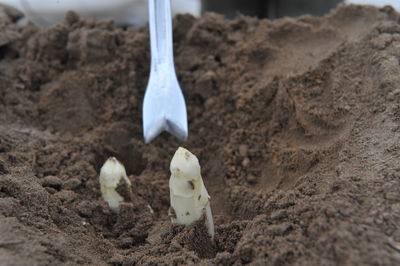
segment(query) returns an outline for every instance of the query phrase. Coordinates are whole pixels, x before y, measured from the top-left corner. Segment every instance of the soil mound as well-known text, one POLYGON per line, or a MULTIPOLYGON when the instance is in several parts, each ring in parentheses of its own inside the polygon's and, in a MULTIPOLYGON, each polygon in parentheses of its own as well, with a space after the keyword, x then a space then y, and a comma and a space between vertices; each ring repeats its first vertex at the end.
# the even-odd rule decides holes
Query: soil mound
POLYGON ((238 265, 250 263, 257 265, 400 265, 400 60, 400 16, 393 9, 352 6, 342 6, 323 18, 304 16, 297 19, 261 20, 245 17, 228 20, 214 14, 207 14, 198 20, 185 14, 174 19, 174 43, 177 73, 187 101, 190 133, 188 141, 183 144, 165 133, 147 146, 143 142, 141 123, 141 103, 148 78, 150 57, 147 28, 115 28, 112 22, 81 21, 70 12, 63 25, 47 28, 15 25, 19 13, 0 7, 0 265, 71 265, 82 264, 103 265, 166 264, 238 265), (171 225, 167 216, 169 204, 168 180, 170 159, 179 145, 183 145, 199 157, 205 184, 211 197, 216 229, 214 245, 202 240, 199 226, 183 227, 171 225), (133 199, 123 204, 118 215, 114 214, 101 199, 98 178, 99 169, 109 156, 114 156, 124 163, 133 186, 133 199))

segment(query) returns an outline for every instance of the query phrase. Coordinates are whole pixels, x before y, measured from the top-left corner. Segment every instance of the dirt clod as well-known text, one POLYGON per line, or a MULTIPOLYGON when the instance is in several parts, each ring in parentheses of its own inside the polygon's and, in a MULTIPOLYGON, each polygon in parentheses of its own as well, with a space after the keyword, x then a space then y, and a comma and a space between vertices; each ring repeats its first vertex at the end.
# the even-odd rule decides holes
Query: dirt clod
POLYGON ((55 189, 58 190, 61 188, 62 184, 62 180, 59 178, 55 176, 47 176, 43 178, 42 182, 41 182, 44 187, 50 187, 55 189))

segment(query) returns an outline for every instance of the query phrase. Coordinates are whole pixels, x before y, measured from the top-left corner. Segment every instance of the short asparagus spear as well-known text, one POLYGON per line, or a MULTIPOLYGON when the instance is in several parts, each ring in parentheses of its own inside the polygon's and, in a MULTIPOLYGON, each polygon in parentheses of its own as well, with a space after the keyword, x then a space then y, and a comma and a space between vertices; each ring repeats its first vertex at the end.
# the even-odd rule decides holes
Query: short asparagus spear
POLYGON ((125 181, 125 183, 130 189, 131 183, 127 176, 125 168, 115 157, 110 157, 101 168, 99 179, 100 183, 100 187, 103 199, 107 202, 109 206, 112 210, 117 211, 120 204, 124 199, 116 190, 118 186, 121 181, 125 181))
POLYGON ((201 175, 201 169, 197 157, 187 150, 181 147, 175 152, 170 165, 171 176, 169 181, 170 193, 170 199, 171 205, 169 214, 173 223, 185 225, 189 225, 201 219, 205 218, 206 226, 212 240, 214 236, 214 227, 210 203, 210 197, 204 185, 201 175))

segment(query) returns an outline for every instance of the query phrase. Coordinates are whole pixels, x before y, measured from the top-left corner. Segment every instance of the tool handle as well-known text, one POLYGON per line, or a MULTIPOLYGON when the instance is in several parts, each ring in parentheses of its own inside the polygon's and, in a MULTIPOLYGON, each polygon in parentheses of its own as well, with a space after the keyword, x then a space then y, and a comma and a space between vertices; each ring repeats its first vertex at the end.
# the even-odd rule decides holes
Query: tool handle
POLYGON ((149 0, 149 21, 151 49, 151 64, 152 70, 156 71, 160 68, 171 68, 174 72, 173 51, 172 28, 171 4, 170 0, 149 0))

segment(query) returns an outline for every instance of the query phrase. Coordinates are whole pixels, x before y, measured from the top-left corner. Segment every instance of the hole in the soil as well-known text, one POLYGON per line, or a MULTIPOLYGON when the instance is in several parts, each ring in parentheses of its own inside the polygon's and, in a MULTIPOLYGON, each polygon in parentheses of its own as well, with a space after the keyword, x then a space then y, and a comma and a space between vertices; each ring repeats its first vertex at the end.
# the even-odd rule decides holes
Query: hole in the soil
POLYGON ((200 65, 198 64, 194 64, 189 70, 190 72, 194 72, 197 71, 200 67, 200 65))
POLYGON ((145 168, 146 168, 147 162, 143 157, 141 151, 135 150, 132 143, 130 143, 122 147, 117 148, 106 146, 98 152, 96 152, 96 156, 95 169, 99 172, 102 166, 106 160, 110 157, 116 157, 125 167, 127 175, 140 175, 145 168))
POLYGON ((199 94, 195 94, 193 97, 194 101, 196 105, 200 105, 203 106, 204 104, 204 98, 199 94))
POLYGON ((99 141, 99 146, 95 150, 96 155, 95 160, 95 167, 98 172, 102 166, 107 159, 112 156, 117 158, 125 167, 126 171, 128 175, 140 175, 147 165, 147 161, 142 156, 143 152, 140 145, 134 143, 132 134, 133 130, 130 126, 130 124, 124 123, 115 123, 111 125, 105 134, 103 141, 99 141))
POLYGON ((5 56, 7 51, 7 46, 3 46, 1 47, 0 48, 0 60, 4 59, 5 56))
POLYGON ((7 168, 6 168, 5 164, 1 159, 0 161, 0 175, 7 174, 8 172, 7 168))

